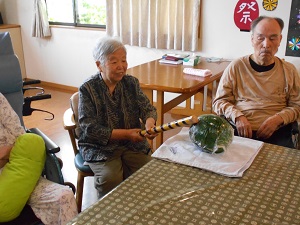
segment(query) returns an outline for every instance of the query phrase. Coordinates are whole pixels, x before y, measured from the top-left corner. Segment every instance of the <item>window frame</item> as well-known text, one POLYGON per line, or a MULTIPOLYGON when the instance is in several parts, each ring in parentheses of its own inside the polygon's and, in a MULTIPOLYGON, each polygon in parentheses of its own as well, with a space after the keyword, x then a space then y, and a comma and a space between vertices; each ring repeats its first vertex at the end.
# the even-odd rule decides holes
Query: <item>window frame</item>
MULTIPOLYGON (((66 26, 70 27, 74 26, 73 27, 93 28, 97 28, 106 29, 106 25, 89 24, 85 24, 77 23, 78 12, 78 8, 77 0, 72 0, 73 14, 73 19, 74 23, 62 22, 53 22, 48 20, 50 26, 51 25, 66 26)), ((47 0, 46 1, 46 6, 47 4, 47 0)))

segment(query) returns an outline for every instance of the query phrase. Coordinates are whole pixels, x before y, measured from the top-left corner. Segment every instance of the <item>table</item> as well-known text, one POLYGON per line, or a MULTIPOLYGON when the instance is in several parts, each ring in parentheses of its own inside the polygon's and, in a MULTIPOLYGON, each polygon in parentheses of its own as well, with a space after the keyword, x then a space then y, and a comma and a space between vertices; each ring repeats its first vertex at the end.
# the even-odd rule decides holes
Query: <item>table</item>
MULTIPOLYGON (((164 64, 159 63, 159 59, 127 69, 127 73, 134 76, 139 79, 142 90, 147 95, 153 105, 153 91, 157 91, 157 97, 156 106, 158 114, 157 125, 162 125, 164 122, 164 114, 199 92, 203 92, 205 86, 211 84, 220 78, 225 68, 228 66, 229 62, 219 62, 213 63, 207 62, 203 58, 202 61, 197 65, 194 68, 208 69, 212 71, 212 75, 207 78, 184 74, 183 71, 184 66, 181 63, 180 65, 164 64), (164 92, 179 93, 180 95, 166 103, 164 97, 164 92)), ((156 149, 163 143, 163 132, 156 137, 156 149)))
POLYGON ((68 224, 77 225, 81 224, 100 225, 120 224, 153 225, 166 224, 171 225, 186 224, 190 225, 209 224, 249 224, 253 225, 272 224, 300 224, 300 151, 269 144, 264 144, 251 166, 244 174, 242 178, 230 178, 196 168, 154 159, 139 170, 102 199, 84 211, 68 224))

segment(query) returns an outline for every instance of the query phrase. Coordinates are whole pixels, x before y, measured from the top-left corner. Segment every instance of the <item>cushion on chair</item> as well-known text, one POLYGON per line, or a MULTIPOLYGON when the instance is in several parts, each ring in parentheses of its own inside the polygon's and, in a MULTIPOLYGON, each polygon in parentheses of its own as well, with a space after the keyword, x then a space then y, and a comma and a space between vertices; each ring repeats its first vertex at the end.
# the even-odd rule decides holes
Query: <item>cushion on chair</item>
POLYGON ((15 219, 21 212, 29 198, 36 185, 36 184, 40 177, 44 166, 46 154, 44 140, 39 136, 34 134, 26 133, 17 138, 16 142, 10 154, 10 161, 5 166, 0 176, 0 222, 6 222, 15 219))
POLYGON ((77 153, 74 160, 75 166, 78 169, 83 172, 88 173, 92 173, 92 171, 88 165, 84 165, 84 161, 85 162, 82 157, 80 153, 77 153))

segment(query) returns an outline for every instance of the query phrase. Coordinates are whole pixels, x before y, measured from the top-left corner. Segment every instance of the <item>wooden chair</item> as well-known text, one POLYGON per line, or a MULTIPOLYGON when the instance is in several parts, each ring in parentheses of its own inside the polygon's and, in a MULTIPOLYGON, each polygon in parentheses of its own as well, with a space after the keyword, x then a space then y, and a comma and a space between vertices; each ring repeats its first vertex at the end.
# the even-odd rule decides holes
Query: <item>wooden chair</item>
POLYGON ((75 158, 74 159, 74 163, 76 168, 78 172, 77 181, 76 202, 77 202, 78 212, 81 212, 82 204, 82 199, 84 182, 84 178, 88 176, 94 176, 94 174, 88 165, 84 165, 84 161, 80 153, 79 152, 77 144, 77 138, 76 131, 78 124, 78 91, 71 96, 70 100, 71 108, 67 109, 64 114, 63 120, 64 124, 64 129, 68 131, 69 135, 72 145, 74 153, 75 158))

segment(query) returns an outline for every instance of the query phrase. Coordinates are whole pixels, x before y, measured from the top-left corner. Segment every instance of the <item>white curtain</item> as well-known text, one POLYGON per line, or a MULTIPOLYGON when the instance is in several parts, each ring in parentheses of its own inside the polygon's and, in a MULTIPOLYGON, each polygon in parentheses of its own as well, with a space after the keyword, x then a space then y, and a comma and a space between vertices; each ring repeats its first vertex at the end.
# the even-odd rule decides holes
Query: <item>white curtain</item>
POLYGON ((51 36, 51 33, 48 20, 46 2, 45 4, 45 0, 34 0, 34 13, 32 31, 32 36, 35 37, 40 37, 42 38, 51 36))
POLYGON ((106 0, 107 23, 106 25, 107 35, 115 37, 119 37, 121 41, 125 44, 151 48, 164 49, 171 49, 187 51, 196 51, 198 44, 198 36, 200 16, 200 0, 106 0))

